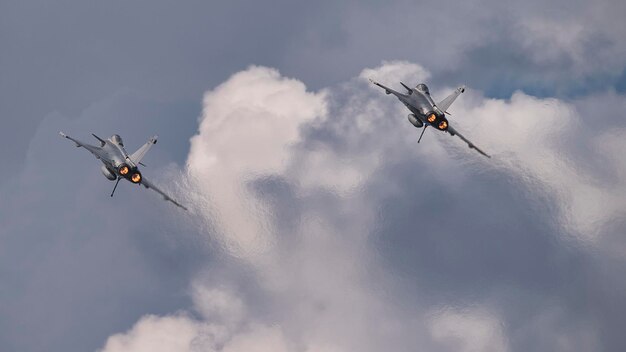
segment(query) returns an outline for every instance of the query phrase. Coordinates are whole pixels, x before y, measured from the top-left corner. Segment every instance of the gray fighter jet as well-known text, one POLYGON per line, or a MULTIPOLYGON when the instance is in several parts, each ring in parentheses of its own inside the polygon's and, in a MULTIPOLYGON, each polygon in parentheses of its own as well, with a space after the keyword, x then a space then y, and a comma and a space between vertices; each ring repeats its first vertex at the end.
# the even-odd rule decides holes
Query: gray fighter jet
POLYGON ((138 169, 138 165, 144 165, 141 161, 153 144, 157 143, 157 136, 153 137, 135 152, 129 155, 126 151, 121 137, 116 134, 105 140, 93 134, 92 135, 100 142, 100 146, 96 146, 88 144, 73 138, 62 132, 58 132, 61 136, 74 142, 76 146, 85 148, 104 164, 101 167, 102 172, 106 178, 112 181, 116 181, 115 185, 111 194, 112 198, 120 180, 125 179, 134 184, 142 185, 146 188, 152 189, 164 197, 164 199, 186 210, 186 208, 170 197, 147 180, 138 169))
POLYGON ((384 89, 386 93, 395 95, 411 112, 408 116, 408 120, 417 128, 423 128, 417 143, 419 143, 427 127, 432 126, 438 130, 449 133, 453 136, 457 136, 467 143, 470 149, 474 149, 481 154, 489 158, 491 157, 477 147, 470 141, 454 129, 449 123, 445 115, 450 113, 446 111, 459 95, 465 91, 464 86, 458 88, 450 95, 439 103, 435 103, 430 95, 428 87, 424 84, 418 84, 413 90, 400 81, 400 84, 407 90, 407 94, 403 94, 370 79, 372 83, 384 89))

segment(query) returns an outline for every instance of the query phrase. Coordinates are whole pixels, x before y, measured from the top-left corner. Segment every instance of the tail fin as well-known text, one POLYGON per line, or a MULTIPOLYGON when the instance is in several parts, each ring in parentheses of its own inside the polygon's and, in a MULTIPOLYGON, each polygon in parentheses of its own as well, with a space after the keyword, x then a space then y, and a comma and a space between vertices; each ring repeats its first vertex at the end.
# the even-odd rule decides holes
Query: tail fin
POLYGON ((460 86, 462 87, 457 88, 454 92, 447 97, 436 105, 442 112, 447 112, 445 111, 449 108, 459 95, 465 91, 465 86, 460 86))
POLYGON ((153 144, 156 144, 157 140, 157 136, 153 136, 149 141, 142 146, 130 156, 130 158, 133 162, 137 164, 141 164, 141 161, 143 158, 147 153, 153 144))

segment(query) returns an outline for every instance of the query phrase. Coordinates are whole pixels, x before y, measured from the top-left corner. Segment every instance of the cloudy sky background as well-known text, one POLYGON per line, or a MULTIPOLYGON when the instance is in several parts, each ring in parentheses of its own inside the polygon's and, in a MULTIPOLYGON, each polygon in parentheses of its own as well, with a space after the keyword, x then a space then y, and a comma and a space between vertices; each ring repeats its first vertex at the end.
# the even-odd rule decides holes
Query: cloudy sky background
POLYGON ((5 0, 0 2, 0 150, 3 166, 0 181, 0 350, 7 351, 406 351, 622 351, 626 343, 622 327, 626 325, 626 158, 626 61, 626 4, 620 1, 530 1, 519 3, 495 1, 385 2, 188 2, 184 4, 161 1, 58 2, 5 0), (104 137, 119 132, 132 150, 156 133, 161 139, 146 158, 144 174, 191 209, 185 213, 146 190, 122 183, 114 199, 108 197, 111 187, 91 155, 57 136, 59 129, 86 141, 92 132, 104 137), (407 110, 366 81, 369 76, 388 84, 428 82, 435 99, 442 99, 461 82, 469 88, 450 109, 454 126, 492 156, 489 160, 468 149, 459 139, 429 131, 417 146, 418 131, 406 120, 407 110))

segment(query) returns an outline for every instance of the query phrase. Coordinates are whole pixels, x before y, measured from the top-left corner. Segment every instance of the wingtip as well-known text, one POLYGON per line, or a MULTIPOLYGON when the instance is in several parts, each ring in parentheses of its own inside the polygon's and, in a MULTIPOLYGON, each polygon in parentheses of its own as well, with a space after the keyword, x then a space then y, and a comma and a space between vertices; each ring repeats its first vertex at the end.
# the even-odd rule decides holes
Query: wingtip
POLYGON ((173 204, 174 203, 177 206, 181 208, 186 211, 188 211, 187 207, 186 207, 175 201, 171 200, 173 204))
POLYGON ((476 149, 481 153, 479 154, 481 154, 486 157, 490 159, 491 159, 491 156, 490 155, 486 153, 481 150, 476 149))

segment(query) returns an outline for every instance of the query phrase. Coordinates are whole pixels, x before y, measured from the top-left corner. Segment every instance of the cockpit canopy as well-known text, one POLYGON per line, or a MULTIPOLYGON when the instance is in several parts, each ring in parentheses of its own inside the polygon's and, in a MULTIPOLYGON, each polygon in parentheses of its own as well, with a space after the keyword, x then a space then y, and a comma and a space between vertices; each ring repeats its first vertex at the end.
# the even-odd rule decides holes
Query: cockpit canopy
POLYGON ((417 90, 427 94, 429 94, 429 90, 427 86, 425 84, 421 83, 422 84, 418 84, 416 87, 417 90))
POLYGON ((117 144, 123 147, 123 141, 121 137, 119 135, 115 134, 111 137, 111 139, 112 141, 117 144))

